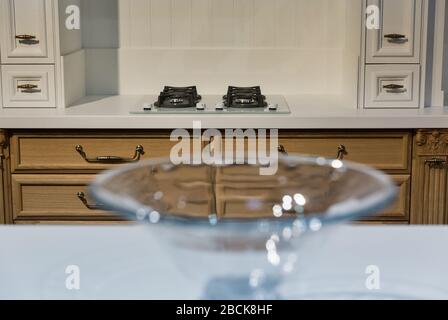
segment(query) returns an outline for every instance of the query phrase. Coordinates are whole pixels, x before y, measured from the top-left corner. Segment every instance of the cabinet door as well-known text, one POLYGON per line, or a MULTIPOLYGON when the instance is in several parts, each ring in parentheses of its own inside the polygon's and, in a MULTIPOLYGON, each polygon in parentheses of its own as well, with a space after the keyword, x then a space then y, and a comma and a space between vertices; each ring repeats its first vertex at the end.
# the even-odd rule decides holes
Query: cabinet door
POLYGON ((3 173, 5 169, 5 164, 4 162, 5 156, 6 136, 4 132, 0 130, 0 225, 5 223, 6 219, 6 215, 5 194, 5 190, 3 182, 4 182, 4 175, 3 173))
POLYGON ((53 38, 54 34, 53 21, 53 4, 52 0, 0 0, 1 9, 0 13, 1 27, 1 55, 2 63, 54 63, 54 42, 53 38))
POLYGON ((416 135, 412 185, 412 197, 411 220, 411 224, 448 224, 448 132, 432 131, 434 132, 420 132, 416 135))
POLYGON ((1 157, 1 150, 0 153, 0 225, 5 223, 5 216, 6 218, 5 209, 4 196, 3 177, 3 157, 1 157))
POLYGON ((378 6, 380 18, 379 21, 379 29, 367 30, 366 41, 366 63, 420 63, 420 56, 422 17, 422 0, 367 0, 368 5, 378 6))
POLYGON ((3 107, 3 95, 2 90, 3 92, 2 83, 2 76, 1 67, 0 69, 0 109, 4 108, 3 107))

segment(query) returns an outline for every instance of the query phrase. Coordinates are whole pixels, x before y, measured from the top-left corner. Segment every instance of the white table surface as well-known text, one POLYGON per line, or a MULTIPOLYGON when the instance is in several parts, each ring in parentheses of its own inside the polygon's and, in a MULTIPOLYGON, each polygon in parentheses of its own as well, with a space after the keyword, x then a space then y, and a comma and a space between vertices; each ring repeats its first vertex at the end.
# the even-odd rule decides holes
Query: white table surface
MULTIPOLYGON (((175 266, 173 260, 148 229, 136 226, 114 227, 0 227, 0 299, 178 299, 200 299, 204 281, 192 281, 180 271, 182 266, 175 266), (65 285, 66 275, 65 270, 68 265, 78 265, 81 271, 81 290, 69 291, 65 285)), ((322 285, 323 290, 344 290, 360 292, 359 297, 374 295, 402 294, 406 297, 432 298, 441 299, 448 297, 448 277, 447 273, 448 257, 448 227, 344 226, 332 231, 326 241, 319 245, 320 251, 299 253, 305 261, 313 255, 309 284, 315 289, 322 285), (370 265, 379 266, 381 290, 371 292, 365 287, 366 269, 370 265)), ((304 283, 291 276, 283 290, 286 296, 294 297, 294 290, 304 283)))

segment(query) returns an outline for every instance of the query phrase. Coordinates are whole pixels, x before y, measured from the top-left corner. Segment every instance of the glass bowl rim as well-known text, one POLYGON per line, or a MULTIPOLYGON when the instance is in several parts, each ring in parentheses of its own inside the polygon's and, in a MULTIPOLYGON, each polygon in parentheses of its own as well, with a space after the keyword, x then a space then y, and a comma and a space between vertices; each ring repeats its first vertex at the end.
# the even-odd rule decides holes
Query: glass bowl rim
MULTIPOLYGON (((398 192, 395 184, 387 174, 363 164, 342 160, 345 169, 356 171, 366 175, 376 180, 383 185, 382 189, 362 199, 362 205, 356 209, 350 209, 350 201, 345 200, 339 203, 346 213, 340 214, 321 213, 317 212, 304 215, 278 218, 274 217, 265 217, 241 219, 222 219, 216 224, 211 223, 210 217, 188 217, 178 214, 165 215, 161 211, 159 219, 152 224, 169 224, 177 226, 198 226, 231 227, 252 225, 258 227, 262 221, 281 227, 290 226, 295 221, 299 220, 308 223, 316 219, 324 225, 334 224, 354 220, 374 214, 384 209, 394 201, 398 192)), ((104 208, 117 213, 122 217, 137 221, 136 216, 143 209, 150 213, 158 210, 143 205, 130 197, 118 196, 112 192, 105 190, 102 186, 108 180, 114 177, 131 171, 140 168, 171 163, 168 157, 150 159, 126 165, 100 173, 88 187, 88 192, 96 202, 101 204, 104 208)), ((305 164, 323 166, 330 166, 336 159, 289 154, 290 155, 280 155, 278 161, 294 161, 300 164, 305 164), (320 159, 320 164, 316 161, 320 159)), ((207 164, 202 163, 197 165, 185 165, 194 167, 207 166, 207 164)), ((233 165, 212 165, 216 167, 229 167, 233 165)))

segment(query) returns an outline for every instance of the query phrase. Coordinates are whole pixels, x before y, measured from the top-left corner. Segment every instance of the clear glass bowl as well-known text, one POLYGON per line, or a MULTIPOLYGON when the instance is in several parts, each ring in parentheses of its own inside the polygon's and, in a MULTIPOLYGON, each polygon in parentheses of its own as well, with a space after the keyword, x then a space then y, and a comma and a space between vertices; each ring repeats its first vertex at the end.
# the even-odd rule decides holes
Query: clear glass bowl
POLYGON ((393 202, 396 194, 396 187, 388 176, 378 171, 361 165, 341 161, 290 155, 279 159, 277 173, 269 176, 260 175, 261 165, 240 164, 224 165, 173 165, 169 159, 156 159, 126 166, 105 173, 99 176, 90 187, 90 192, 97 202, 128 219, 146 223, 171 255, 175 264, 193 281, 204 281, 203 298, 216 299, 272 299, 281 298, 277 290, 279 284, 292 272, 297 272, 298 250, 308 237, 319 235, 328 226, 356 219, 379 212, 393 202))

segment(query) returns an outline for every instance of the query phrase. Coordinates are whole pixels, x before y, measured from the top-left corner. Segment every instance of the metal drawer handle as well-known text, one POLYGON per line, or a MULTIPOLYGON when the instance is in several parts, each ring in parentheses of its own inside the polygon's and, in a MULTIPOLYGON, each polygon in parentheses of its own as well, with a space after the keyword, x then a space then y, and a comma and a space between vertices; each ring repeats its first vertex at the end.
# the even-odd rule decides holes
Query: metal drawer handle
POLYGON ((39 89, 24 89, 20 91, 22 92, 20 93, 31 93, 29 94, 36 93, 41 93, 41 90, 39 89))
POLYGON ((385 85, 384 84, 383 89, 386 89, 386 92, 389 93, 403 93, 407 92, 407 90, 403 85, 393 84, 388 84, 390 85, 385 85))
POLYGON ((288 154, 287 150, 286 149, 283 145, 279 145, 278 148, 278 152, 282 154, 283 155, 287 156, 288 154))
POLYGON ((36 85, 28 84, 24 84, 22 85, 18 85, 17 88, 20 89, 35 89, 39 87, 36 85))
POLYGON ((87 200, 84 192, 79 192, 78 191, 77 196, 84 205, 84 206, 90 210, 104 210, 104 207, 100 205, 93 205, 89 204, 87 200))
POLYGON ((36 36, 24 34, 22 35, 16 35, 15 38, 21 40, 35 40, 36 38, 36 36))
POLYGON ((18 84, 17 89, 21 90, 22 93, 37 93, 41 92, 37 85, 27 84, 23 84, 25 85, 19 85, 18 84))
POLYGON ((401 43, 409 41, 408 40, 408 39, 405 35, 401 34, 398 34, 394 33, 392 34, 388 34, 384 35, 384 38, 388 39, 389 42, 397 43, 401 43))
POLYGON ((125 163, 136 162, 140 160, 141 156, 145 154, 143 146, 139 145, 136 148, 134 156, 131 158, 126 158, 114 156, 100 156, 96 158, 88 158, 82 146, 78 144, 75 148, 76 150, 86 162, 91 163, 125 163))
POLYGON ((337 157, 338 160, 344 160, 344 157, 349 154, 348 153, 347 148, 343 145, 339 145, 337 149, 338 150, 337 157))
POLYGON ((36 36, 25 34, 21 35, 16 35, 15 37, 18 41, 19 39, 19 43, 24 44, 32 45, 40 43, 39 39, 38 41, 36 37, 36 36))
POLYGON ((430 168, 442 169, 445 168, 448 162, 446 160, 438 158, 432 158, 434 159, 426 160, 425 159, 425 164, 429 165, 430 168))

